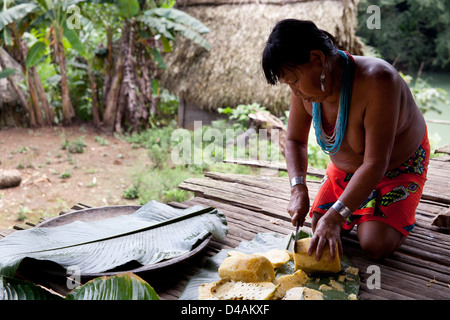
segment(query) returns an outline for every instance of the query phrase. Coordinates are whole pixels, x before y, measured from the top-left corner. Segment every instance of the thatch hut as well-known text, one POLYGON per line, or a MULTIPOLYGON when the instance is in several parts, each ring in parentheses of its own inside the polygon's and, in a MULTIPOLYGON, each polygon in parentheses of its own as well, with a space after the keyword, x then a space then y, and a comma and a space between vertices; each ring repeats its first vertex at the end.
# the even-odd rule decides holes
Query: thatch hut
POLYGON ((211 31, 204 36, 212 46, 209 52, 188 40, 178 39, 174 51, 164 58, 168 67, 161 75, 162 85, 178 95, 180 99, 178 122, 180 126, 191 129, 193 120, 201 120, 205 123, 212 117, 208 114, 220 107, 234 107, 240 104, 250 104, 256 102, 278 115, 289 108, 290 93, 287 87, 271 87, 266 84, 261 67, 261 54, 268 36, 276 22, 285 18, 294 18, 314 21, 319 28, 326 30, 335 36, 340 47, 354 54, 362 54, 362 46, 355 34, 357 7, 358 0, 319 0, 313 1, 298 0, 178 0, 176 6, 204 23, 211 31))

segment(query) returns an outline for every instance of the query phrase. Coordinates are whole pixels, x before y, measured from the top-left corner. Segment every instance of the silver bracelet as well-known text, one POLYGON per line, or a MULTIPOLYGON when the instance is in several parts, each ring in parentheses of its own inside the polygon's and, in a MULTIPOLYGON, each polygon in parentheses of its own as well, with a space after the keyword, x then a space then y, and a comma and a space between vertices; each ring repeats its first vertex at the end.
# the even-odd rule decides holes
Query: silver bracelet
POLYGON ((290 182, 291 188, 292 188, 297 185, 299 184, 303 184, 303 185, 305 184, 305 180, 303 176, 299 176, 301 177, 295 177, 290 180, 290 182))
POLYGON ((332 208, 337 211, 340 215, 346 219, 352 214, 352 211, 339 200, 338 200, 333 204, 332 208))

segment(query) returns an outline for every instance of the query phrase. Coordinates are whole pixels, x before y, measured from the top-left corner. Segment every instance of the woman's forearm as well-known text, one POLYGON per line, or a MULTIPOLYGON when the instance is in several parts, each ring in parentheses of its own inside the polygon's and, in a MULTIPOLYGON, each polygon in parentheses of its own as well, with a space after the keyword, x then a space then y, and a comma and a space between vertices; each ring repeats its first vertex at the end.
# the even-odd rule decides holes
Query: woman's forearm
POLYGON ((307 168, 308 164, 308 152, 307 148, 308 148, 307 144, 292 140, 287 139, 286 144, 286 161, 289 178, 291 179, 295 177, 306 177, 307 168))
POLYGON ((342 194, 339 199, 349 208, 354 212, 356 210, 360 207, 369 196, 383 177, 387 169, 387 165, 378 163, 363 163, 355 172, 347 186, 342 194))

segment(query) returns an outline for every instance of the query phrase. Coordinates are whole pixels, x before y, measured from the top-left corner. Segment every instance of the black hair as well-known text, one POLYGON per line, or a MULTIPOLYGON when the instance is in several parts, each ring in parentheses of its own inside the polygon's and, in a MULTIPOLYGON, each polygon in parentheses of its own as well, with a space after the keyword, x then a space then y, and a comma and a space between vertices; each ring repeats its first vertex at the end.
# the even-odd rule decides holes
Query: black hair
POLYGON ((276 85, 278 83, 282 69, 295 67, 308 62, 310 57, 310 50, 321 50, 327 57, 336 54, 335 38, 327 32, 318 28, 312 21, 292 19, 286 19, 278 22, 274 27, 266 43, 262 57, 262 65, 267 82, 272 85, 276 85))

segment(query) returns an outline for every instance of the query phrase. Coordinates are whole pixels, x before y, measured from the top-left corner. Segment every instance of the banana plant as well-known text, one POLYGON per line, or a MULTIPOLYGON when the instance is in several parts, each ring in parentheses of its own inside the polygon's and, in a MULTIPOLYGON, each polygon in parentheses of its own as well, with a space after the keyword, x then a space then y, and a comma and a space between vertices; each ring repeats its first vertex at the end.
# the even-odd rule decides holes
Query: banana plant
POLYGON ((162 53, 171 51, 174 40, 178 35, 190 39, 207 50, 210 50, 210 43, 201 35, 209 32, 208 28, 195 18, 173 7, 174 1, 167 5, 158 4, 154 1, 122 0, 101 1, 116 5, 123 20, 122 36, 119 45, 115 66, 111 71, 110 83, 105 87, 110 88, 104 97, 106 102, 103 118, 103 124, 106 129, 121 132, 122 123, 127 122, 130 126, 132 131, 136 131, 142 126, 148 125, 150 116, 157 114, 155 95, 159 94, 151 91, 159 69, 166 68, 162 53))
MULTIPOLYGON (((23 22, 24 28, 19 32, 15 32, 17 37, 16 41, 17 45, 25 58, 24 73, 31 69, 31 74, 37 77, 37 72, 34 67, 48 50, 48 46, 51 46, 53 56, 56 63, 59 67, 61 75, 61 87, 62 105, 63 123, 67 125, 71 124, 72 118, 75 114, 70 98, 67 80, 65 54, 64 47, 61 40, 65 38, 80 55, 85 55, 84 49, 76 33, 73 29, 68 28, 67 23, 68 8, 81 1, 73 0, 68 1, 48 0, 37 0, 27 3, 21 3, 0 12, 0 28, 3 32, 3 38, 7 44, 10 39, 9 32, 6 26, 12 25, 14 29, 14 23, 19 23, 23 22), (46 37, 40 39, 28 50, 28 48, 23 48, 21 37, 26 28, 34 28, 32 27, 42 28, 44 27, 48 29, 46 37)), ((28 79, 28 83, 32 100, 34 100, 35 111, 34 114, 38 125, 42 123, 41 112, 39 109, 39 101, 47 101, 43 106, 44 111, 49 124, 53 122, 54 115, 53 115, 45 95, 42 84, 34 83, 28 79)), ((3 3, 6 7, 7 0, 3 3)))
MULTIPOLYGON (((66 59, 63 41, 64 37, 82 56, 86 54, 82 45, 75 31, 67 26, 68 14, 68 8, 72 5, 76 4, 81 1, 74 0, 70 1, 46 0, 34 0, 38 7, 35 11, 38 14, 34 21, 39 27, 48 26, 48 32, 46 38, 50 47, 55 63, 59 66, 59 70, 61 77, 60 83, 61 87, 62 107, 62 116, 64 125, 70 125, 75 113, 70 97, 66 68, 66 59)), ((44 42, 44 45, 40 44, 41 40, 30 49, 30 53, 34 53, 33 59, 27 56, 28 67, 36 63, 44 53, 47 46, 47 41, 44 42), (38 46, 34 52, 34 46, 38 46)))

